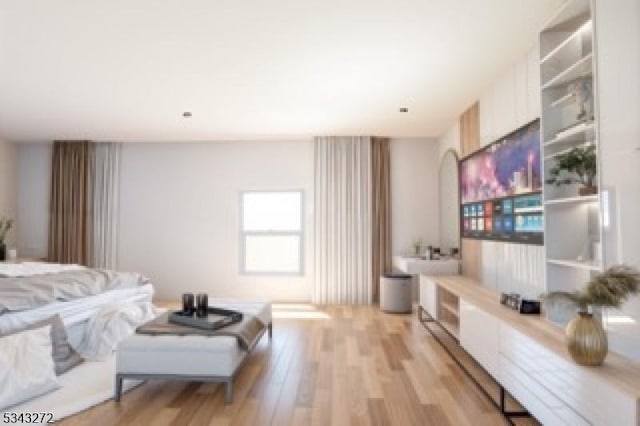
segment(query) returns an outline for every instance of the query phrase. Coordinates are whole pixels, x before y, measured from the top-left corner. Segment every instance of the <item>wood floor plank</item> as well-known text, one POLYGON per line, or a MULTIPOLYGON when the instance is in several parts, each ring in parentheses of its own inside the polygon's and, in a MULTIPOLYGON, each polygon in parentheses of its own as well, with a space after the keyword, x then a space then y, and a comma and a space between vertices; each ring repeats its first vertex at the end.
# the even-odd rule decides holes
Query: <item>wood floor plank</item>
MULTIPOLYGON (((124 395, 120 403, 109 401, 60 422, 62 426, 105 425, 143 425, 236 426, 255 425, 284 426, 291 425, 331 426, 350 425, 490 426, 507 424, 499 412, 463 373, 414 315, 395 315, 383 313, 375 306, 304 306, 304 315, 297 319, 295 314, 299 306, 277 305, 288 314, 281 318, 274 314, 274 337, 271 341, 265 337, 257 346, 234 381, 234 400, 232 404, 224 404, 223 385, 158 381, 146 383, 124 395), (318 314, 309 319, 312 310, 318 314)), ((519 420, 517 424, 536 425, 535 420, 519 420)), ((479 380, 488 381, 486 374, 477 376, 479 380)))

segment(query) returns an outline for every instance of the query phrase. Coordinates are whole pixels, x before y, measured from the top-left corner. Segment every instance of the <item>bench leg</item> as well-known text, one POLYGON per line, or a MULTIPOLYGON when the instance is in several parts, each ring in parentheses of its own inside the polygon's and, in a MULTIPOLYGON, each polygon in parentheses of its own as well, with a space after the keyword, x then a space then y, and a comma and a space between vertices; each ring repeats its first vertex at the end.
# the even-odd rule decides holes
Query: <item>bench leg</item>
POLYGON ((268 335, 269 339, 271 339, 273 334, 273 325, 271 321, 268 325, 268 335))
POLYGON ((115 395, 114 398, 116 402, 120 401, 121 395, 122 393, 123 379, 120 375, 116 375, 115 391, 115 395))
POLYGON ((231 404, 233 401, 233 383, 232 379, 229 379, 225 384, 225 404, 231 404))

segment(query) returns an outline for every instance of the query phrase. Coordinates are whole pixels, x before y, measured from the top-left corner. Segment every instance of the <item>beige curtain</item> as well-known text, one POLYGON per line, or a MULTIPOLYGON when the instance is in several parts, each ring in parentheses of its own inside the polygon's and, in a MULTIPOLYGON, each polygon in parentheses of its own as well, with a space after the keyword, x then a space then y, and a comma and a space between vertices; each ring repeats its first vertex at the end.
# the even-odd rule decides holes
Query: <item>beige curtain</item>
POLYGON ((48 250, 48 256, 50 261, 62 263, 75 263, 85 265, 90 263, 92 236, 91 228, 92 184, 92 145, 86 141, 68 142, 56 141, 53 148, 52 165, 52 177, 48 250))
POLYGON ((380 275, 391 271, 392 267, 391 250, 391 234, 390 179, 390 149, 389 138, 372 138, 372 247, 372 269, 373 301, 379 301, 379 289, 380 275))

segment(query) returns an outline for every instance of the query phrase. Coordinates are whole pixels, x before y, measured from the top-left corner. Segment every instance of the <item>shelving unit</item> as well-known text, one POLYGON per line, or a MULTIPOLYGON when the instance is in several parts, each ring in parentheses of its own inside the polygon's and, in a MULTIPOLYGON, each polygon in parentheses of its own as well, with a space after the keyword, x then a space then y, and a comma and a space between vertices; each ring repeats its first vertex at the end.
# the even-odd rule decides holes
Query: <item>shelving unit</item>
POLYGON ((593 260, 587 261, 582 261, 563 259, 558 259, 548 258, 547 263, 563 266, 593 271, 597 271, 601 270, 602 266, 600 263, 593 260))
POLYGON ((597 195, 577 196, 573 196, 553 199, 545 200, 544 204, 547 206, 557 205, 564 204, 570 204, 583 203, 598 202, 600 197, 596 194, 597 195))
MULTIPOLYGON (((540 35, 540 58, 542 114, 541 125, 544 175, 548 174, 558 156, 578 147, 595 146, 598 170, 600 165, 596 83, 596 52, 594 42, 595 24, 591 0, 569 0, 559 12, 545 27, 540 35)), ((602 244, 603 239, 601 198, 600 194, 580 196, 578 192, 579 185, 567 185, 560 187, 546 184, 544 188, 545 232, 545 286, 548 291, 561 290, 570 291, 582 288, 592 275, 602 270, 603 261, 602 244)), ((548 314, 553 321, 562 323, 572 316, 564 312, 553 312, 548 314)), ((596 175, 596 184, 600 188, 600 177, 596 175)))
POLYGON ((458 296, 450 292, 442 287, 438 287, 437 292, 437 317, 439 322, 445 330, 447 330, 454 338, 459 339, 459 301, 458 296))

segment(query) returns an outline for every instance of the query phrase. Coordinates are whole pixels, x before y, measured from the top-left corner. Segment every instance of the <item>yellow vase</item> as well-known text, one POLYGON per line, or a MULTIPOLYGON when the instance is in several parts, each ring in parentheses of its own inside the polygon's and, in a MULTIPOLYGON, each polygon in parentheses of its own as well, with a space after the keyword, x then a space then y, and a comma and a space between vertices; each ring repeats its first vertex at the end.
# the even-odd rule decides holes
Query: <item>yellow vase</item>
POLYGON ((594 319, 592 314, 588 313, 580 312, 568 324, 566 330, 566 334, 569 352, 576 363, 587 366, 596 366, 602 364, 608 352, 608 345, 606 333, 601 324, 598 320, 594 319))

